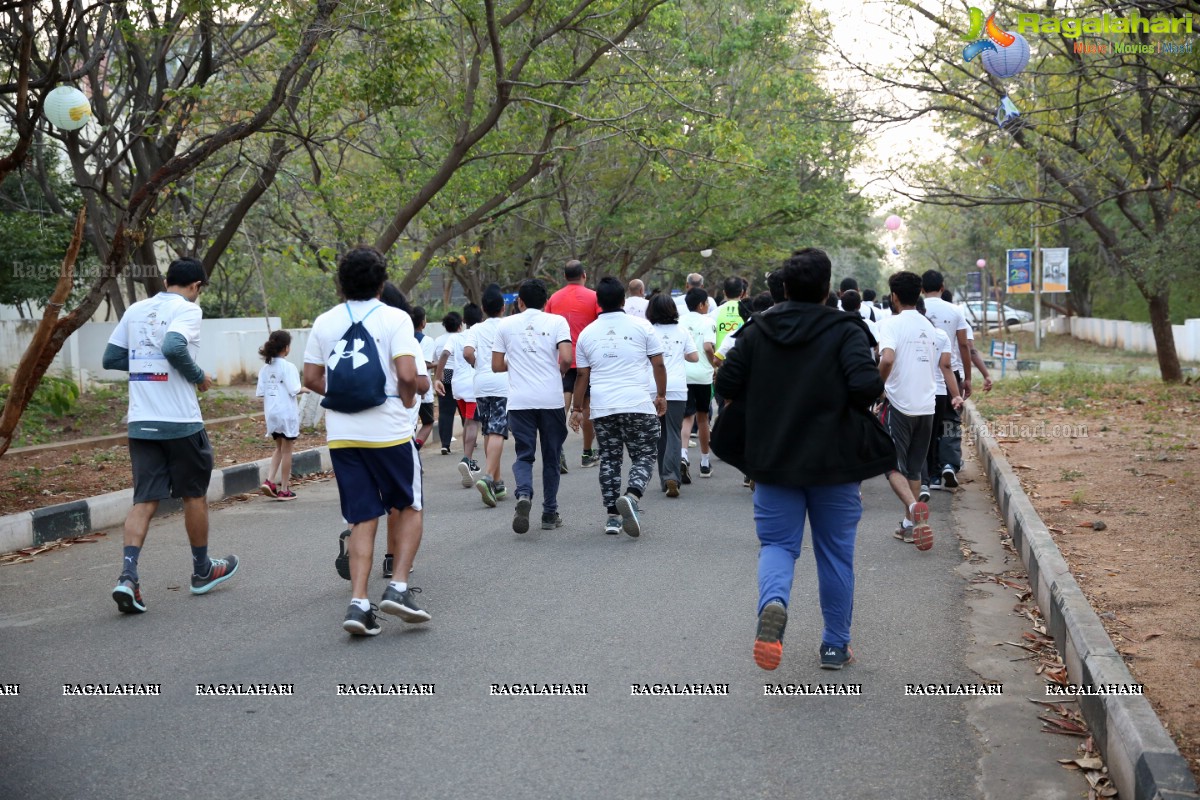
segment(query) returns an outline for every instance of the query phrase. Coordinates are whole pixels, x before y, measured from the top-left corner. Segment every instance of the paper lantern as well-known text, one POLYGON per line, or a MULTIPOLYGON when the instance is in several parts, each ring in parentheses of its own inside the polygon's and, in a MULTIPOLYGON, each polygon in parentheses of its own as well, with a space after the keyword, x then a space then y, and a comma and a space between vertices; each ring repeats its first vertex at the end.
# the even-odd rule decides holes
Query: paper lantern
POLYGON ((984 269, 987 265, 986 260, 981 258, 977 260, 976 265, 978 269, 984 269))
POLYGON ((56 88, 45 96, 43 107, 46 118, 56 127, 65 130, 76 130, 85 126, 92 114, 87 96, 76 87, 63 85, 56 88))
POLYGON ((885 221, 885 227, 890 231, 896 231, 901 226, 902 222, 901 218, 896 215, 890 215, 885 221))
POLYGON ((700 256, 704 258, 708 258, 712 256, 714 250, 710 248, 707 248, 699 251, 700 256))
POLYGON ((1010 33, 1014 40, 1011 45, 983 51, 980 57, 985 70, 997 78, 1004 79, 1012 78, 1021 72, 1027 65, 1030 57, 1030 48, 1028 43, 1020 34, 1010 33))

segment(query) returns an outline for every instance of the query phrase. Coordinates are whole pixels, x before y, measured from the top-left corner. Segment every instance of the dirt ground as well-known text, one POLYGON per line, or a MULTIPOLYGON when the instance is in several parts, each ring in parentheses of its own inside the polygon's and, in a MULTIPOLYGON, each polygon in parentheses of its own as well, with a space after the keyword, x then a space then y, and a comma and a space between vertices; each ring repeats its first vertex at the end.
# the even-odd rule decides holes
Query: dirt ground
POLYGON ((992 393, 974 398, 1071 568, 1133 674, 1200 780, 1200 655, 1200 447, 1196 427, 1200 420, 1200 386, 1164 386, 1156 382, 1111 382, 1091 375, 1045 375, 998 382, 992 393))
MULTIPOLYGON (((128 488, 132 485, 127 446, 121 444, 71 452, 63 450, 33 454, 8 452, 0 458, 0 515, 39 508, 128 488)), ((124 432, 125 397, 102 391, 84 398, 72 412, 60 418, 47 417, 35 421, 38 441, 55 442, 124 432)), ((217 468, 271 457, 274 446, 273 441, 265 436, 264 422, 260 418, 209 428, 208 433, 214 449, 214 463, 217 468)), ((213 397, 203 401, 205 419, 261 412, 261 402, 251 397, 213 397)), ((322 431, 304 432, 295 444, 296 452, 325 444, 322 431)))

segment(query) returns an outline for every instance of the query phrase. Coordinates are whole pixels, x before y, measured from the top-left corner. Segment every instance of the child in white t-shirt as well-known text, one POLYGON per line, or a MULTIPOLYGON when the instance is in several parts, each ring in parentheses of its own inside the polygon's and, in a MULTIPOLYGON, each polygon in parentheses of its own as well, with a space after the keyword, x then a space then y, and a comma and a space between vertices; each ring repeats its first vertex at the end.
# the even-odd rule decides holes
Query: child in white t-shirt
POLYGON ((299 437, 299 412, 295 397, 308 391, 302 387, 298 369, 286 359, 290 351, 291 336, 287 331, 278 330, 271 333, 267 341, 259 351, 266 363, 259 375, 256 396, 263 398, 267 434, 275 439, 275 447, 268 474, 261 487, 263 494, 281 501, 294 500, 297 496, 289 488, 294 441, 299 437), (274 482, 278 471, 278 483, 274 482))

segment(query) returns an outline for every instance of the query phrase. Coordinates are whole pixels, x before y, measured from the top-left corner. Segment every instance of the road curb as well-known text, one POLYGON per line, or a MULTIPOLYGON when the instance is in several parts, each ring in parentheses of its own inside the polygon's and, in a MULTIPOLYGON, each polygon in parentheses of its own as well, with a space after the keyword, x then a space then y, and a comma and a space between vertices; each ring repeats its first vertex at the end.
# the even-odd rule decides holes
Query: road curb
MULTIPOLYGON (((1070 570, 1050 534, 973 402, 965 405, 966 418, 983 470, 1016 547, 1028 572, 1030 586, 1074 683, 1086 686, 1136 683, 1070 570)), ((1121 797, 1130 800, 1194 800, 1200 796, 1189 766, 1144 696, 1079 696, 1079 705, 1121 797)))
MULTIPOLYGON (((5 553, 122 524, 131 505, 133 492, 131 488, 93 497, 0 517, 0 553, 5 553)), ((270 457, 213 470, 207 497, 210 503, 249 491, 257 491, 269 468, 270 457)), ((332 470, 328 447, 322 446, 293 454, 293 476, 300 476, 332 470)), ((173 499, 161 502, 156 517, 182 509, 181 501, 173 499)))

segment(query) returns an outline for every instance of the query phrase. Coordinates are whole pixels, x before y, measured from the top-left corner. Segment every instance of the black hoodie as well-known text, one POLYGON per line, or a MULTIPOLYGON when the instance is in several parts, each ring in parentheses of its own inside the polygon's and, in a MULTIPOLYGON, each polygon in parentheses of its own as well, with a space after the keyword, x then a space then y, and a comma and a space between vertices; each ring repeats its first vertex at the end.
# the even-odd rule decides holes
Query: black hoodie
POLYGON ((787 301, 754 316, 754 324, 744 326, 716 377, 716 394, 744 406, 746 424, 743 472, 758 483, 792 486, 827 485, 865 480, 895 467, 896 456, 892 440, 868 408, 883 393, 883 383, 869 346, 869 333, 860 316, 817 304, 787 301))

